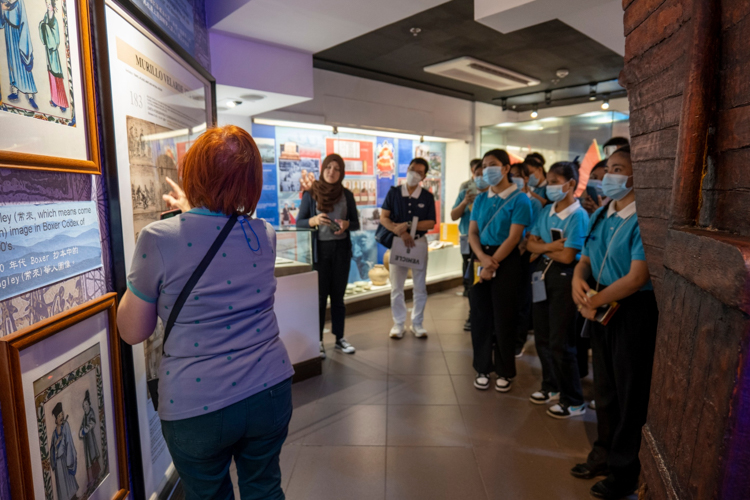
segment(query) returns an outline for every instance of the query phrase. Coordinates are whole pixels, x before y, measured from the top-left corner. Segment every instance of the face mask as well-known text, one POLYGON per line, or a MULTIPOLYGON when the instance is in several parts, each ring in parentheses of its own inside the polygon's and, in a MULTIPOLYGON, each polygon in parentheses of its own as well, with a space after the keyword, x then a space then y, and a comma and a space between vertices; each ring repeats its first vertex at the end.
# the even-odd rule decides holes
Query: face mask
POLYGON ((592 187, 596 190, 596 192, 599 196, 603 196, 602 184, 602 180, 590 179, 587 184, 587 186, 592 187))
POLYGON ((538 186, 540 182, 538 178, 537 178, 535 174, 531 174, 528 183, 530 187, 536 187, 538 186))
POLYGON ((603 193, 608 197, 618 201, 622 199, 632 191, 633 187, 626 187, 628 180, 631 176, 627 176, 619 174, 611 174, 607 173, 604 177, 602 184, 603 193))
POLYGON ((566 197, 567 193, 563 191, 563 185, 548 185, 546 189, 546 197, 553 202, 557 202, 562 200, 566 197))
POLYGON ((502 167, 496 166, 491 166, 489 167, 485 167, 483 174, 483 178, 490 186, 494 186, 500 183, 505 175, 502 172, 502 167))
POLYGON ((478 190, 482 190, 486 189, 490 186, 489 185, 482 176, 474 177, 474 181, 476 186, 478 190))
POLYGON ((406 179, 406 183, 409 187, 413 187, 417 186, 422 179, 421 178, 420 174, 414 171, 408 171, 407 174, 406 179))
POLYGON ((518 177, 514 177, 510 180, 516 185, 519 190, 523 190, 525 186, 525 182, 524 182, 523 178, 518 177))

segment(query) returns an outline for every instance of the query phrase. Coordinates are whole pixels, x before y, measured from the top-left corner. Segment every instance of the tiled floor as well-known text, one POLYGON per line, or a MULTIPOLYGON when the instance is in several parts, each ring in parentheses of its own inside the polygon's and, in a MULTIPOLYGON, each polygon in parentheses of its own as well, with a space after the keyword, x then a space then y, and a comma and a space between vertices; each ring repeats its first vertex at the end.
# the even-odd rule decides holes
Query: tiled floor
MULTIPOLYGON (((586 499, 594 481, 576 480, 569 475, 569 468, 585 457, 596 434, 593 410, 582 418, 560 421, 545 416, 546 407, 529 404, 528 396, 540 386, 540 368, 531 341, 527 345, 528 353, 518 360, 518 376, 510 393, 500 394, 493 390, 477 391, 473 386, 470 335, 461 329, 468 313, 468 303, 453 290, 430 296, 424 325, 431 335, 422 341, 409 334, 398 342, 387 337, 392 322, 388 308, 347 318, 347 338, 357 349, 356 355, 345 355, 332 349, 332 335, 327 335, 328 359, 324 361, 323 376, 293 385, 295 411, 282 455, 283 485, 289 500, 440 499, 586 499)), ((591 380, 584 380, 586 393, 591 391, 591 380)))

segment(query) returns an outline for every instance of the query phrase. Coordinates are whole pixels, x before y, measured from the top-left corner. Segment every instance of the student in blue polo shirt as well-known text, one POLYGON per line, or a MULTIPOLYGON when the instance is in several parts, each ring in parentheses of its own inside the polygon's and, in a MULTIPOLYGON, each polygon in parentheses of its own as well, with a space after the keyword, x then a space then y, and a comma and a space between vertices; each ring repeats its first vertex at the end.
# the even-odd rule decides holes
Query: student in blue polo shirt
POLYGON ((540 154, 535 152, 526 156, 524 162, 528 167, 530 173, 528 182, 529 190, 532 196, 540 201, 545 206, 549 201, 546 195, 547 179, 544 167, 545 163, 545 158, 540 154))
MULTIPOLYGON (((467 276, 467 269, 471 262, 471 250, 468 241, 468 234, 471 215, 471 211, 475 198, 479 193, 487 191, 489 186, 484 180, 482 176, 483 171, 482 160, 478 159, 473 159, 470 164, 472 172, 472 180, 465 183, 458 196, 451 211, 451 220, 460 220, 458 227, 460 236, 460 250, 463 258, 464 296, 468 297, 469 291, 473 282, 473 277, 470 272, 467 276)), ((470 315, 464 326, 464 331, 470 331, 471 327, 470 315)))
POLYGON ((640 233, 633 189, 633 173, 629 147, 622 147, 608 159, 602 187, 605 195, 613 200, 595 212, 591 219, 588 236, 572 282, 573 297, 583 316, 590 321, 598 436, 586 463, 576 465, 571 471, 574 476, 589 479, 602 474, 608 477, 592 486, 591 494, 597 498, 614 499, 629 495, 637 488, 640 470, 639 453, 642 427, 646 421, 658 318, 658 311, 640 233), (615 301, 620 305, 606 326, 593 320, 598 308, 615 301), (591 297, 590 290, 599 291, 591 297))
POLYGON ((477 373, 474 384, 477 389, 484 390, 489 389, 489 374, 494 371, 497 375, 495 387, 498 392, 508 392, 516 375, 514 350, 520 300, 520 291, 525 278, 518 245, 531 221, 531 203, 512 181, 509 155, 503 150, 496 149, 486 153, 483 158, 483 177, 491 187, 488 191, 479 195, 475 201, 471 216, 469 239, 477 264, 482 267, 478 277, 480 281, 474 285, 470 293, 471 309, 471 330, 473 349, 473 366, 477 373))
POLYGON ((530 402, 537 404, 556 402, 546 413, 553 418, 563 419, 584 414, 586 410, 583 398, 577 360, 575 320, 577 312, 571 293, 573 272, 584 243, 589 221, 588 215, 575 196, 578 179, 578 164, 569 162, 558 162, 551 167, 547 175, 547 195, 552 202, 544 208, 532 228, 528 246, 529 251, 542 256, 536 261, 534 286, 537 291, 534 298, 533 315, 536 348, 542 367, 542 388, 530 395, 530 402))
MULTIPOLYGON (((519 316, 515 346, 515 357, 522 358, 528 338, 528 333, 533 327, 531 319, 532 300, 531 285, 531 274, 534 269, 531 261, 532 253, 527 250, 528 239, 530 235, 528 229, 519 245, 525 277, 520 291, 521 301, 518 311, 519 316)), ((532 227, 542 209, 542 204, 537 198, 533 196, 528 184, 530 172, 527 164, 523 162, 511 165, 512 182, 528 197, 531 204, 531 222, 528 228, 532 227)))

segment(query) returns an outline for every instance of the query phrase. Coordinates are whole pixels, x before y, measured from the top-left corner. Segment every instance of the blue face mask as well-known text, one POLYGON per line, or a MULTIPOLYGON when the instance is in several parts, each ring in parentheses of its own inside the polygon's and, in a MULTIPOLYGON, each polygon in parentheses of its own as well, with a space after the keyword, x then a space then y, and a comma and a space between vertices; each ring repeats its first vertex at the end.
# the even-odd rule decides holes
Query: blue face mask
POLYGON ((483 178, 490 186, 494 186, 500 183, 505 175, 502 172, 502 167, 496 166, 491 166, 489 167, 485 167, 483 173, 483 178))
POLYGON ((536 187, 538 186, 540 182, 538 178, 537 178, 535 174, 531 174, 528 183, 530 187, 536 187))
POLYGON ((548 185, 546 189, 546 197, 553 202, 557 202, 562 200, 566 197, 567 193, 563 191, 563 185, 548 185))
POLYGON ((483 190, 489 188, 489 185, 482 176, 474 177, 474 181, 476 186, 478 190, 483 190))
POLYGON ((590 179, 587 184, 587 186, 592 187, 594 188, 599 196, 603 196, 604 195, 602 187, 602 180, 590 179))
POLYGON ((633 188, 626 186, 630 176, 627 176, 619 174, 609 174, 609 173, 604 176, 602 183, 602 189, 604 194, 608 197, 618 201, 628 195, 633 188))
POLYGON ((518 177, 514 177, 510 180, 516 185, 519 190, 523 190, 525 186, 525 182, 524 182, 523 178, 518 177))

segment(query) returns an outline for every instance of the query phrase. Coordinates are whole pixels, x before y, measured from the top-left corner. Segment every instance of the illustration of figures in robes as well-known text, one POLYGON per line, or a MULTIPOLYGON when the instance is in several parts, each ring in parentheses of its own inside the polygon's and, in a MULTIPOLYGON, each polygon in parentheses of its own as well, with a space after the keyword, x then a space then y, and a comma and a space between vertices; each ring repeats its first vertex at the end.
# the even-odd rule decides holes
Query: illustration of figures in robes
POLYGON ((58 47, 60 43, 60 27, 55 16, 56 10, 56 0, 45 0, 47 11, 39 26, 39 31, 40 37, 46 49, 47 68, 49 79, 51 96, 50 105, 53 107, 59 107, 63 114, 69 106, 63 76, 63 72, 58 51, 58 47))
POLYGON ((89 392, 87 389, 83 402, 83 407, 84 415, 79 432, 79 438, 83 441, 85 461, 87 473, 87 493, 96 487, 101 472, 99 448, 97 442, 95 430, 96 428, 96 416, 94 410, 91 405, 89 392))
POLYGON ((5 40, 11 92, 7 97, 10 102, 19 101, 19 93, 26 94, 30 104, 35 110, 39 108, 33 99, 37 91, 32 72, 34 60, 30 32, 23 0, 0 0, 0 29, 4 29, 5 40))
POLYGON ((58 500, 71 500, 77 498, 78 484, 75 477, 77 466, 77 455, 69 425, 66 416, 63 412, 62 404, 59 401, 55 406, 52 412, 55 419, 56 426, 52 436, 50 455, 52 468, 55 474, 55 482, 57 497, 58 500))

